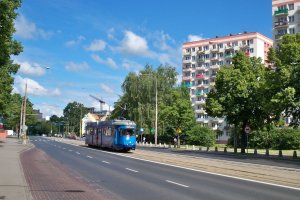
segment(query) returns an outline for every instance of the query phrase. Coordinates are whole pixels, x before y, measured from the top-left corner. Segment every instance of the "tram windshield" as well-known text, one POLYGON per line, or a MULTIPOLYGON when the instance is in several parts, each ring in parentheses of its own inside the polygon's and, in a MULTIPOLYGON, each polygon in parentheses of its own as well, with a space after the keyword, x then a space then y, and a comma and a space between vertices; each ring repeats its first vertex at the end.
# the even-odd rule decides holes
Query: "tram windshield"
POLYGON ((123 129, 122 131, 122 135, 127 136, 129 135, 130 136, 134 135, 134 129, 123 129))

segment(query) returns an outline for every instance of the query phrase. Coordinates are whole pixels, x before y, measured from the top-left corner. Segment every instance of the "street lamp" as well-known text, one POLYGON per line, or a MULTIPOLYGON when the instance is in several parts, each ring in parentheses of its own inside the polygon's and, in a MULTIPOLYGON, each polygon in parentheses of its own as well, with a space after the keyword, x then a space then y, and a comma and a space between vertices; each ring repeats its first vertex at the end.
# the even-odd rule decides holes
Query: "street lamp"
MULTIPOLYGON (((157 144, 157 135, 158 119, 158 95, 157 80, 157 76, 154 76, 155 80, 155 136, 154 134, 155 138, 155 147, 157 144)), ((139 74, 143 76, 143 75, 148 76, 152 76, 152 74, 139 74)))

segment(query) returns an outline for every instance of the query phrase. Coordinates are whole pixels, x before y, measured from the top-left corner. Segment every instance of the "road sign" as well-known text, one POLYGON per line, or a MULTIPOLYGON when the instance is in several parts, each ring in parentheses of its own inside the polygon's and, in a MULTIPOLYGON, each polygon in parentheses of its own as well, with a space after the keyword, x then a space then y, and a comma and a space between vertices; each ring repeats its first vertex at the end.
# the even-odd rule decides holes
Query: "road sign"
POLYGON ((249 134, 251 132, 251 128, 248 126, 246 126, 244 130, 246 134, 249 134))

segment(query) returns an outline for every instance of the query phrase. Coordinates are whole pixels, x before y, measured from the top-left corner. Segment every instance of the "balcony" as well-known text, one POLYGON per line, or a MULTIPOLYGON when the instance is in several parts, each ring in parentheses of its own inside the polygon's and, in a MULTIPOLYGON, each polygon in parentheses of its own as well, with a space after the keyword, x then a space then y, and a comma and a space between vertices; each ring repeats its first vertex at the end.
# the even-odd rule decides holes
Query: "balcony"
POLYGON ((201 74, 197 74, 196 77, 198 79, 204 79, 205 77, 205 75, 201 74))
POLYGON ((225 50, 233 50, 235 48, 231 45, 226 45, 225 48, 225 50))
POLYGON ((245 55, 250 56, 250 52, 245 52, 245 55))
POLYGON ((232 54, 225 54, 224 57, 226 59, 232 59, 234 55, 232 54))
POLYGON ((197 85, 197 88, 208 88, 210 86, 207 84, 201 84, 197 85))
POLYGON ((213 57, 212 56, 211 61, 219 61, 219 57, 215 56, 217 57, 213 57))
POLYGON ((196 109, 196 111, 195 109, 196 113, 203 114, 205 113, 205 111, 202 107, 201 109, 196 109))
POLYGON ((185 76, 181 79, 186 80, 190 80, 192 78, 189 76, 185 76))
POLYGON ((203 50, 198 50, 197 53, 198 55, 205 54, 205 51, 203 50))
POLYGON ((215 82, 213 81, 214 82, 210 82, 210 86, 214 87, 215 86, 215 82))
POLYGON ((275 34, 275 39, 278 40, 282 39, 280 38, 285 34, 277 34, 276 36, 275 34))
POLYGON ((183 68, 183 71, 186 72, 191 70, 193 68, 189 67, 187 68, 183 68))
POLYGON ((184 51, 183 54, 184 56, 188 56, 191 55, 191 51, 188 52, 184 51))
POLYGON ((282 10, 279 10, 274 12, 274 15, 277 16, 281 16, 288 15, 288 10, 286 9, 282 10))
POLYGON ((193 84, 187 83, 186 84, 184 83, 183 82, 182 87, 186 88, 190 88, 192 85, 193 84))
POLYGON ((220 66, 218 65, 213 65, 209 67, 212 69, 219 70, 220 68, 220 66))
POLYGON ((280 22, 275 22, 274 27, 277 28, 288 27, 289 26, 289 22, 287 21, 278 21, 280 22))
POLYGON ((199 67, 196 67, 197 70, 202 71, 206 71, 207 68, 203 66, 199 67))
POLYGON ((214 48, 216 49, 211 49, 212 54, 213 53, 215 53, 219 52, 219 48, 214 48))
POLYGON ((200 104, 201 105, 205 104, 205 100, 201 100, 199 101, 195 101, 195 104, 200 104))
POLYGON ((183 63, 186 64, 191 63, 191 60, 183 60, 183 63))
POLYGON ((201 58, 197 59, 197 61, 198 63, 202 63, 206 61, 204 60, 206 59, 201 58))
POLYGON ((196 121, 202 123, 208 123, 209 122, 207 118, 197 118, 196 121))

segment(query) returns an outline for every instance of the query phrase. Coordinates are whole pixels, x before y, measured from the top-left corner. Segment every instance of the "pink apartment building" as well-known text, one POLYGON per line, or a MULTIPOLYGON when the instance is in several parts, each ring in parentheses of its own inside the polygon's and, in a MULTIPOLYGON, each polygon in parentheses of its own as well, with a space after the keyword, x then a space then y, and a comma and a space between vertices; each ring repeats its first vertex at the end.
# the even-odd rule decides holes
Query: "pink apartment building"
POLYGON ((287 34, 295 34, 299 32, 300 32, 300 0, 272 0, 272 10, 273 32, 273 38, 276 43, 280 39, 282 35, 287 34))
POLYGON ((221 130, 224 134, 218 138, 220 143, 227 142, 230 133, 230 129, 226 125, 224 118, 214 118, 207 115, 204 108, 207 95, 211 88, 213 88, 215 83, 215 78, 221 66, 232 64, 232 58, 237 51, 243 51, 247 55, 253 57, 253 56, 261 58, 264 64, 267 59, 267 53, 269 48, 273 46, 273 40, 257 32, 246 33, 245 33, 214 38, 184 43, 182 47, 182 62, 183 72, 182 85, 190 89, 190 98, 195 111, 195 115, 197 122, 214 130, 221 130))

